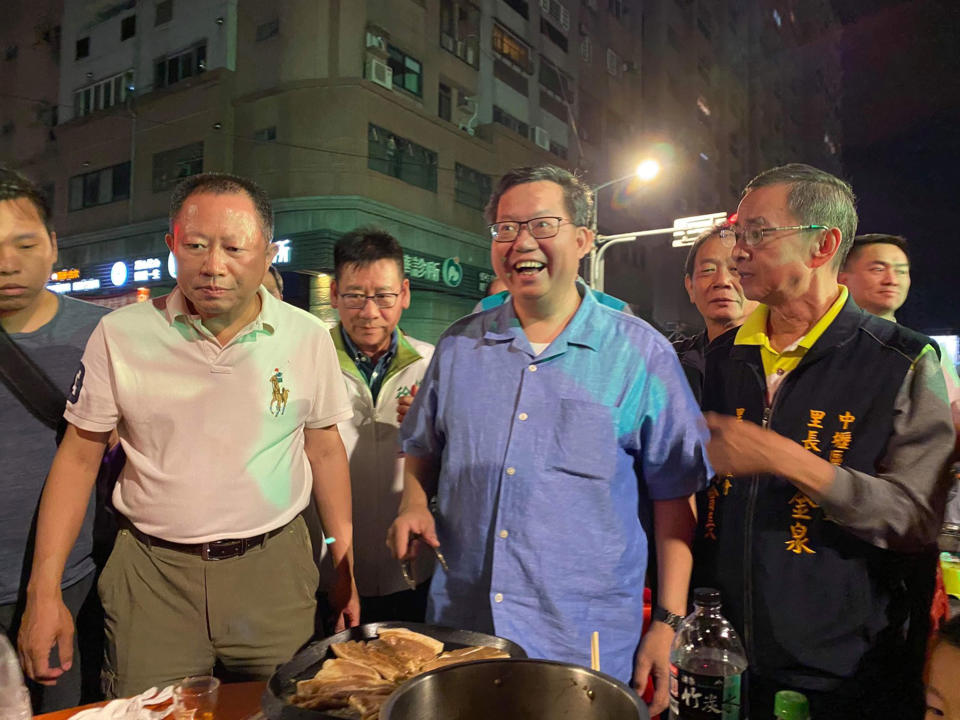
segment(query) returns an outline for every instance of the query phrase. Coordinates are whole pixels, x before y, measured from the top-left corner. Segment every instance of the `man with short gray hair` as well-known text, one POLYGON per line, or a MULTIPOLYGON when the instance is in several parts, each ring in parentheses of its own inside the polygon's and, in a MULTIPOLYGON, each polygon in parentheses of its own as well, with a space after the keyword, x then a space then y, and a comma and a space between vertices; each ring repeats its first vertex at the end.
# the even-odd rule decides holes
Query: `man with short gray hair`
POLYGON ((739 206, 737 224, 726 232, 735 243, 736 268, 746 297, 762 303, 740 328, 722 335, 707 351, 703 405, 712 434, 708 452, 718 477, 702 498, 694 580, 722 589, 725 613, 743 638, 749 662, 748 681, 751 717, 769 716, 776 690, 795 689, 808 695, 813 718, 918 717, 922 714, 921 658, 911 655, 907 637, 916 559, 935 542, 950 480, 948 463, 953 447, 953 430, 936 354, 928 338, 859 310, 836 276, 852 243, 857 220, 851 186, 831 175, 807 165, 791 164, 764 172, 747 185, 739 206))

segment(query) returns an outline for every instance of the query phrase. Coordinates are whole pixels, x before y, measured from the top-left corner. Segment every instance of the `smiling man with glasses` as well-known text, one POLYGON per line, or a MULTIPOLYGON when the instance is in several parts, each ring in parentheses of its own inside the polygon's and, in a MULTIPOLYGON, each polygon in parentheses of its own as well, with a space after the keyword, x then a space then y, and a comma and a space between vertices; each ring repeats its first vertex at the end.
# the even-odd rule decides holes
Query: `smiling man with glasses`
POLYGON ((691 495, 706 484, 705 427, 674 353, 664 337, 643 321, 599 302, 592 291, 576 282, 579 261, 591 246, 592 193, 578 178, 562 168, 545 166, 510 170, 500 181, 488 205, 492 266, 509 291, 509 301, 457 321, 441 337, 424 382, 400 430, 407 471, 400 512, 389 539, 399 559, 416 553, 420 542, 442 547, 449 569, 438 567, 430 590, 429 622, 497 634, 518 642, 530 656, 588 665, 591 631, 600 632, 604 672, 644 688, 651 675, 656 686, 653 714, 666 708, 670 646, 676 625, 685 613, 695 521, 691 495), (639 517, 652 514, 659 569, 657 607, 651 627, 641 640, 648 540, 639 517), (436 521, 427 501, 436 494, 436 521))
POLYGON ((747 185, 738 209, 736 226, 726 232, 745 297, 762 303, 739 328, 722 335, 707 350, 703 405, 712 434, 708 452, 718 477, 700 500, 701 524, 695 554, 695 582, 721 588, 725 612, 742 636, 750 663, 748 682, 751 717, 769 715, 775 691, 790 688, 806 693, 816 718, 922 716, 921 667, 930 602, 923 604, 934 578, 924 557, 936 539, 948 484, 953 430, 937 358, 928 338, 859 310, 836 278, 853 240, 857 219, 850 185, 808 165, 792 164, 764 172, 747 185))

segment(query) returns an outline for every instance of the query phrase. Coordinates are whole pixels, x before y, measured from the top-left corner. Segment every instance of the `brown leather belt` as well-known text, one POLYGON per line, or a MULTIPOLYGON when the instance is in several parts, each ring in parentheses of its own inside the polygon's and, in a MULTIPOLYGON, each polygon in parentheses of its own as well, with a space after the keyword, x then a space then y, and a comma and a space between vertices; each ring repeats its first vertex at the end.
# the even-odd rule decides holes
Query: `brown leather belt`
POLYGON ((285 525, 270 531, 252 537, 235 539, 225 539, 203 543, 177 543, 149 535, 139 530, 125 516, 119 516, 118 521, 119 527, 129 531, 142 543, 150 547, 157 547, 200 556, 203 560, 212 561, 234 558, 242 556, 249 550, 263 545, 266 540, 280 534, 287 526, 285 525))

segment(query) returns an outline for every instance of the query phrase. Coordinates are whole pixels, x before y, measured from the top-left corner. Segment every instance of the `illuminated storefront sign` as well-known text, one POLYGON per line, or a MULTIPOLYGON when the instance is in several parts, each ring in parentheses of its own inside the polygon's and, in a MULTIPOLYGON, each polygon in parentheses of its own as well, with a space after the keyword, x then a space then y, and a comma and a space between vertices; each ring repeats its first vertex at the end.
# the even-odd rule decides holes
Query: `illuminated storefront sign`
POLYGON ((80 272, 78 268, 73 268, 71 269, 67 269, 56 271, 51 274, 51 281, 61 283, 67 281, 78 279, 80 278, 80 272))
POLYGON ((287 264, 291 262, 291 249, 290 245, 291 241, 288 239, 283 239, 275 242, 274 244, 278 247, 278 251, 271 262, 274 264, 287 264))
POLYGON ((126 283, 128 275, 128 269, 126 263, 118 261, 111 266, 110 275, 111 283, 116 287, 122 286, 126 283))
POLYGON ((76 280, 72 282, 63 282, 47 284, 46 288, 50 291, 61 294, 71 292, 81 292, 95 290, 99 289, 101 285, 100 280, 96 278, 85 278, 76 280))
POLYGON ((147 282, 152 282, 161 280, 161 259, 153 258, 138 259, 134 261, 134 282, 140 283, 147 282))

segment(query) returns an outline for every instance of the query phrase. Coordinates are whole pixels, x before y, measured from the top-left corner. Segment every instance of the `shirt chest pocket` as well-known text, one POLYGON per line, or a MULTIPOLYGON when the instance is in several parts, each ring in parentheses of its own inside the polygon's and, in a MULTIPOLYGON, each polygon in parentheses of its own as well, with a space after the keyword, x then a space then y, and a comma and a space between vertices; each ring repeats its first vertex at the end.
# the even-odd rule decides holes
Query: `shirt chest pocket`
POLYGON ((546 453, 546 466, 551 470, 577 476, 606 480, 612 477, 616 468, 618 445, 617 438, 618 408, 588 401, 560 398, 557 405, 555 419, 547 436, 546 453))

